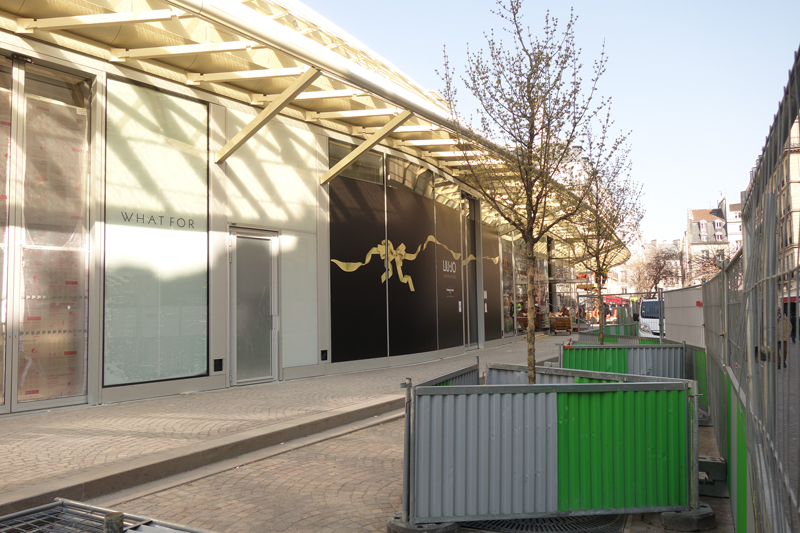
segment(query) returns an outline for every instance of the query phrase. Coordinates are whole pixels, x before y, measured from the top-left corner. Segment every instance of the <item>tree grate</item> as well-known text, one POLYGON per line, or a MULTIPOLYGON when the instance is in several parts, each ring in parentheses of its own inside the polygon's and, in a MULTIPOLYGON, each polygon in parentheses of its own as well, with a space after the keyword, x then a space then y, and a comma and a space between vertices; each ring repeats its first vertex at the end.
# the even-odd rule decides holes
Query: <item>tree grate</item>
POLYGON ((490 532, 513 533, 622 533, 628 515, 600 515, 592 516, 555 517, 518 519, 511 519, 469 522, 460 522, 461 528, 490 532))

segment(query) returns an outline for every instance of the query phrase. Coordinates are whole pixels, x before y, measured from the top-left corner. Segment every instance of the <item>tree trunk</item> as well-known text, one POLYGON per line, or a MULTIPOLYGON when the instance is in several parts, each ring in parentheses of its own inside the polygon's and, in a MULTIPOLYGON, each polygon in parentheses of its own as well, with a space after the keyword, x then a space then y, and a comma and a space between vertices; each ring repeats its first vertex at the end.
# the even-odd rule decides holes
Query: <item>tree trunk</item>
POLYGON ((602 290, 601 282, 598 278, 596 281, 596 286, 598 295, 599 313, 599 330, 598 343, 602 346, 604 343, 604 332, 606 323, 605 316, 605 307, 603 303, 602 290))
POLYGON ((535 263, 532 244, 527 244, 527 251, 528 261, 527 284, 528 312, 527 346, 528 384, 536 384, 536 375, 535 371, 536 363, 535 340, 535 330, 536 314, 535 297, 534 274, 535 263))

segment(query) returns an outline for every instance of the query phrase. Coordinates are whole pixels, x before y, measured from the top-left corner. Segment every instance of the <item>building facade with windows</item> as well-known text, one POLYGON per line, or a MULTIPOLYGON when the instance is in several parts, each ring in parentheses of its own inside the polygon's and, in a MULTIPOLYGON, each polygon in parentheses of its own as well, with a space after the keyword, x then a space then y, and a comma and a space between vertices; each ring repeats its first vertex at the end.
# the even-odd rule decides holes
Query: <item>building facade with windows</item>
POLYGON ((726 200, 723 198, 719 205, 712 209, 688 209, 687 214, 687 228, 684 236, 683 251, 684 286, 700 284, 704 278, 709 278, 718 272, 717 262, 729 258, 736 245, 729 240, 728 232, 729 224, 726 218, 726 200))
POLYGON ((541 244, 536 256, 537 302, 528 302, 523 286, 528 267, 521 244, 457 177, 465 162, 440 97, 425 90, 355 40, 300 4, 268 1, 212 4, 187 0, 135 4, 64 0, 42 3, 0 0, 0 132, 8 152, 2 162, 2 358, 0 362, 0 414, 142 398, 414 363, 502 343, 522 334, 535 308, 548 309, 559 304, 549 273, 569 262, 555 238, 541 244))

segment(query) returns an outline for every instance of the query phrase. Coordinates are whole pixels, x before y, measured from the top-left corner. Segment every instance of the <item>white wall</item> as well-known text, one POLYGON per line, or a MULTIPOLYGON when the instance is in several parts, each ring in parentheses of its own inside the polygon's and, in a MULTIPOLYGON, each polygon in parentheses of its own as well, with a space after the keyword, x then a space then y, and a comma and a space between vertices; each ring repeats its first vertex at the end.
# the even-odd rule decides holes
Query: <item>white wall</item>
POLYGON ((703 307, 702 286, 694 287, 664 292, 665 320, 665 338, 672 341, 685 342, 690 345, 705 349, 703 307), (702 303, 699 307, 696 302, 702 303))
POLYGON ((316 364, 318 356, 317 313, 317 238, 314 234, 285 232, 281 236, 281 276, 282 322, 281 326, 283 367, 291 367, 316 364))
MULTIPOLYGON (((252 226, 280 232, 280 324, 282 368, 317 364, 319 351, 318 343, 317 202, 319 183, 318 147, 319 137, 303 124, 289 125, 280 118, 270 122, 242 146, 227 162, 228 223, 244 226, 252 226)), ((227 124, 227 137, 232 139, 255 115, 228 109, 227 124)))
MULTIPOLYGON (((317 187, 319 182, 317 172, 317 136, 303 126, 291 127, 273 120, 242 146, 227 160, 228 172, 228 217, 230 222, 244 225, 251 224, 278 230, 286 229, 316 232, 317 187)), ((255 116, 229 110, 227 124, 228 140, 238 133, 255 116)))

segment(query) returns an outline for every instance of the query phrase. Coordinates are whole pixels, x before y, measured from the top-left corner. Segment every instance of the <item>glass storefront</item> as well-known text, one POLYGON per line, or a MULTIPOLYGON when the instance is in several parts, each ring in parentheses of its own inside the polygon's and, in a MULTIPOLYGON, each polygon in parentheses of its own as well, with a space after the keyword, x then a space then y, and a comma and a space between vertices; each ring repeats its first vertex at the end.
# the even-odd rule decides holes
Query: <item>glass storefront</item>
POLYGON ((9 204, 9 183, 12 127, 12 84, 11 63, 4 58, 0 58, 0 144, 4 151, 4 157, 0 158, 0 222, 2 229, 0 236, 0 265, 2 269, 2 281, 0 305, 0 376, 0 405, 5 405, 6 357, 6 326, 7 304, 7 239, 9 204))
POLYGON ((110 80, 108 86, 106 167, 105 283, 104 386, 139 383, 204 375, 208 374, 208 106, 204 104, 120 81, 110 80))
POLYGON ((37 401, 84 398, 87 391, 89 132, 91 80, 37 65, 3 60, 0 64, 0 140, 6 148, 0 169, 0 222, 3 226, 0 247, 2 258, 2 334, 0 340, 3 355, 0 400, 7 411, 10 385, 12 404, 22 405, 37 401), (15 342, 6 347, 6 326, 16 331, 15 342), (16 93, 12 88, 12 71, 16 74, 16 93), (9 368, 14 369, 9 380, 9 368))

